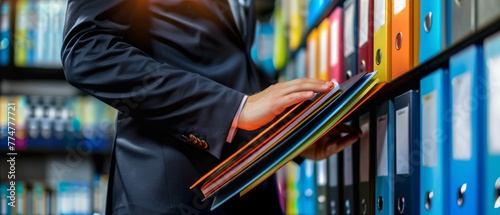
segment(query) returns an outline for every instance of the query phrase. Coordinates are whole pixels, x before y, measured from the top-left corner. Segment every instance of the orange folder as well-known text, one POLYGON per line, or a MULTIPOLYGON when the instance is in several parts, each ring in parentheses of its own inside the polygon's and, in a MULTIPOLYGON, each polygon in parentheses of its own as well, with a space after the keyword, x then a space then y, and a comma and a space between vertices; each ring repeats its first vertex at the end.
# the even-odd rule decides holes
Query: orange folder
POLYGON ((391 35, 392 41, 392 49, 391 47, 392 55, 392 80, 407 72, 413 68, 418 64, 418 49, 419 27, 418 23, 419 19, 419 8, 420 0, 394 0, 393 3, 392 15, 393 15, 391 35))
POLYGON ((326 18, 319 24, 318 29, 318 53, 319 57, 318 68, 318 74, 317 78, 318 78, 322 80, 329 80, 329 70, 330 48, 330 19, 326 18))
POLYGON ((319 61, 319 43, 318 28, 314 28, 307 37, 306 46, 306 54, 307 56, 306 61, 307 69, 306 73, 306 77, 315 78, 319 77, 318 67, 319 61))

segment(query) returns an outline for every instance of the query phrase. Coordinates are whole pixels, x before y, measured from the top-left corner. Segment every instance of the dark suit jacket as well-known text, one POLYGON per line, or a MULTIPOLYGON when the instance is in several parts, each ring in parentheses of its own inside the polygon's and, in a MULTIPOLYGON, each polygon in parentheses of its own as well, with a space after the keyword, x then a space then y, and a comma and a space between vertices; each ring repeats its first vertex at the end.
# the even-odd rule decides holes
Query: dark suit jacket
POLYGON ((272 83, 256 71, 249 54, 255 22, 252 6, 249 13, 248 25, 250 30, 246 38, 242 38, 234 20, 227 0, 68 0, 68 6, 62 51, 63 68, 69 83, 119 110, 115 143, 110 174, 107 208, 107 214, 255 214, 281 214, 273 177, 242 197, 234 198, 217 211, 210 211, 211 202, 201 202, 200 193, 189 189, 191 184, 253 136, 250 132, 238 131, 232 143, 226 143, 226 138, 236 112, 244 95, 258 92, 272 83))

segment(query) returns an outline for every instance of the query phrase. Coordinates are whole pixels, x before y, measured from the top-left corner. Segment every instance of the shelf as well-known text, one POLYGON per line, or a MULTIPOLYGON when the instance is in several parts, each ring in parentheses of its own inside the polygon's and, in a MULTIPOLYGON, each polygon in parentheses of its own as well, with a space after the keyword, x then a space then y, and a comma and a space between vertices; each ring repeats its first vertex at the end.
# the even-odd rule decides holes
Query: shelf
POLYGON ((62 68, 50 68, 28 67, 17 67, 9 66, 7 67, 0 67, 0 79, 24 80, 28 79, 43 80, 65 80, 64 72, 63 72, 62 68))
MULTIPOLYGON (((110 156, 111 154, 111 149, 107 150, 93 151, 89 153, 88 152, 82 153, 77 152, 73 148, 73 151, 61 149, 52 150, 46 149, 29 149, 25 150, 19 150, 15 151, 17 157, 23 157, 21 156, 31 157, 61 155, 68 155, 75 156, 73 155, 84 156, 110 156)), ((11 153, 10 151, 4 150, 0 150, 0 154, 3 155, 7 155, 8 157, 7 153, 11 153)))
MULTIPOLYGON (((15 151, 8 151, 7 145, 0 148, 0 154, 7 154, 12 152, 17 153, 18 156, 23 155, 56 155, 73 154, 77 155, 104 154, 110 154, 112 146, 112 140, 110 137, 109 139, 89 140, 77 139, 73 140, 69 140, 66 142, 56 142, 61 140, 42 140, 45 142, 36 142, 36 141, 24 143, 25 145, 22 147, 20 147, 19 143, 15 151)), ((1 141, 7 142, 6 137, 1 141)))

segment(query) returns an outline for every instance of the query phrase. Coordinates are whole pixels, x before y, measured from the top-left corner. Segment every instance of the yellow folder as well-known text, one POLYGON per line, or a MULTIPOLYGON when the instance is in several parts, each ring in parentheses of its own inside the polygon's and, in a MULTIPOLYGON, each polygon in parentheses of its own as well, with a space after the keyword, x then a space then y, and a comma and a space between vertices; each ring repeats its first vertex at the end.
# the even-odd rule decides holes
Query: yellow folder
POLYGON ((273 15, 274 17, 274 26, 275 30, 274 35, 274 41, 273 64, 274 68, 278 71, 282 70, 285 66, 287 62, 287 55, 288 57, 287 49, 286 34, 285 36, 286 30, 286 26, 284 14, 284 8, 281 2, 277 2, 275 10, 273 15))
POLYGON ((26 66, 27 62, 28 50, 31 42, 28 37, 29 19, 30 14, 29 7, 29 2, 26 0, 18 0, 17 5, 16 25, 15 27, 14 50, 15 48, 14 63, 17 66, 26 66))
POLYGON ((306 1, 300 0, 285 0, 287 1, 291 1, 289 2, 290 6, 289 17, 286 17, 290 19, 289 24, 290 22, 289 44, 290 50, 294 51, 298 49, 303 39, 304 30, 305 28, 305 24, 304 20, 305 20, 304 14, 302 10, 306 7, 305 2, 306 4, 306 1))
POLYGON ((319 53, 318 48, 319 37, 318 36, 318 30, 317 28, 313 28, 307 37, 306 52, 307 57, 306 60, 306 69, 307 69, 306 73, 306 77, 315 78, 319 77, 318 66, 319 61, 318 54, 319 53))
POLYGON ((373 23, 374 31, 374 47, 373 51, 374 63, 374 71, 378 71, 377 76, 380 82, 389 82, 391 79, 391 27, 392 16, 391 13, 392 4, 392 0, 374 0, 374 25, 373 23))

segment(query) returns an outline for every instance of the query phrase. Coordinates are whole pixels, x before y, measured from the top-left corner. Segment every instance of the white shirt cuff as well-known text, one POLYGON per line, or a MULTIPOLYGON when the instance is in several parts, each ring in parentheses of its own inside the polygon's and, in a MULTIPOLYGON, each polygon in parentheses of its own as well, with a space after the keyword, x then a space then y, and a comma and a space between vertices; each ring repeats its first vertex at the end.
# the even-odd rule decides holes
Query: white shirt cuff
POLYGON ((237 126, 240 114, 245 103, 248 97, 249 96, 245 95, 242 100, 240 104, 239 108, 234 118, 230 129, 228 135, 226 139, 226 142, 231 143, 235 135, 237 130, 237 126))

